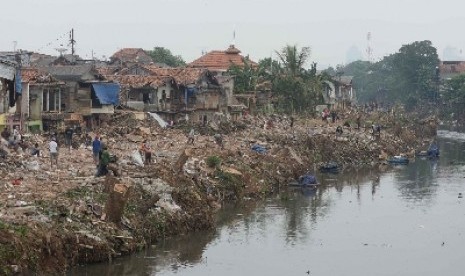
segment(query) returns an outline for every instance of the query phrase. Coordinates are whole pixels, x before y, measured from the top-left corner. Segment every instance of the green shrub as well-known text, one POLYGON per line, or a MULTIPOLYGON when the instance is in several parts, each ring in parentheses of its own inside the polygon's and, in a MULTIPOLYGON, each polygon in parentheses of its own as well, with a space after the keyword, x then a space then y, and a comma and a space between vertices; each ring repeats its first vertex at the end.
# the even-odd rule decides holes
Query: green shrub
POLYGON ((221 158, 217 156, 210 156, 206 159, 206 163, 208 167, 212 168, 216 168, 220 166, 221 162, 221 158))

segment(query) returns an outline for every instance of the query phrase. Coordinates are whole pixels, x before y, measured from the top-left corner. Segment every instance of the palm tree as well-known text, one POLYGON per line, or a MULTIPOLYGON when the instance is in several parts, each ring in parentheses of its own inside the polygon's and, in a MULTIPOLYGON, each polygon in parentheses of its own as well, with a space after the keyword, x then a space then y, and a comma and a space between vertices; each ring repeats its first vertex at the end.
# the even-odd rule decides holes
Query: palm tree
POLYGON ((303 67, 307 60, 310 56, 310 47, 302 47, 299 52, 297 45, 287 45, 282 48, 280 52, 276 51, 276 53, 281 61, 285 69, 287 74, 291 76, 296 77, 300 75, 304 69, 303 67))

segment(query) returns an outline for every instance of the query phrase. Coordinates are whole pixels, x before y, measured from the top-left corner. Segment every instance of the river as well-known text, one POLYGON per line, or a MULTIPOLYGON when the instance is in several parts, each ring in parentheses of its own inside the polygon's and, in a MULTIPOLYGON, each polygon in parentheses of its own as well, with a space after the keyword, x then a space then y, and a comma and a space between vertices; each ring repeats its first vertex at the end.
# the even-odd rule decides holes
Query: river
POLYGON ((465 134, 451 131, 438 131, 441 156, 438 160, 416 159, 408 165, 351 171, 338 174, 318 174, 317 177, 322 184, 317 190, 285 189, 277 196, 260 203, 249 202, 240 206, 226 206, 218 216, 218 227, 215 231, 200 233, 169 239, 137 254, 115 260, 111 263, 84 266, 72 270, 68 275, 190 275, 194 276, 213 275, 230 276, 245 275, 329 275, 333 276, 388 275, 449 275, 465 275, 465 198, 459 198, 459 193, 465 194, 465 134))

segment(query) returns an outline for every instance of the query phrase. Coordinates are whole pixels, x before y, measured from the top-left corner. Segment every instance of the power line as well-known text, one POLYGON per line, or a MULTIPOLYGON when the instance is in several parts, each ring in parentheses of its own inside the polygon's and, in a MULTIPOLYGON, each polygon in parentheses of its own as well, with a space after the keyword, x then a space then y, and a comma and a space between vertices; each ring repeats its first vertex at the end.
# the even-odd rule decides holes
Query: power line
MULTIPOLYGON (((66 38, 68 36, 69 32, 65 32, 67 33, 64 33, 57 38, 52 41, 51 41, 47 43, 43 46, 37 49, 37 53, 38 51, 39 53, 46 48, 53 48, 53 46, 52 45, 58 41, 59 41, 66 38)), ((63 43, 62 43, 58 46, 63 46, 63 43)))

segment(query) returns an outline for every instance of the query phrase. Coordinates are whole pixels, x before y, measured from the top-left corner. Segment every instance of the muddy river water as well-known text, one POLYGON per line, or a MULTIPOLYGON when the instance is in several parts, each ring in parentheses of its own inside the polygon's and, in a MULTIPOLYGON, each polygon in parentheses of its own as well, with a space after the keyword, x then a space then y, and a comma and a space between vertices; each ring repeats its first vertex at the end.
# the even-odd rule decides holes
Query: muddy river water
POLYGON ((242 275, 329 275, 333 276, 388 275, 449 275, 465 276, 465 198, 460 198, 459 193, 465 194, 465 134, 451 131, 439 131, 441 156, 438 160, 416 159, 408 165, 353 171, 326 175, 318 174, 317 178, 322 184, 317 190, 285 189, 278 195, 263 202, 225 207, 218 216, 218 227, 215 231, 199 233, 167 240, 143 252, 108 263, 75 268, 69 275, 190 275, 194 276, 209 275, 233 276, 242 275))

